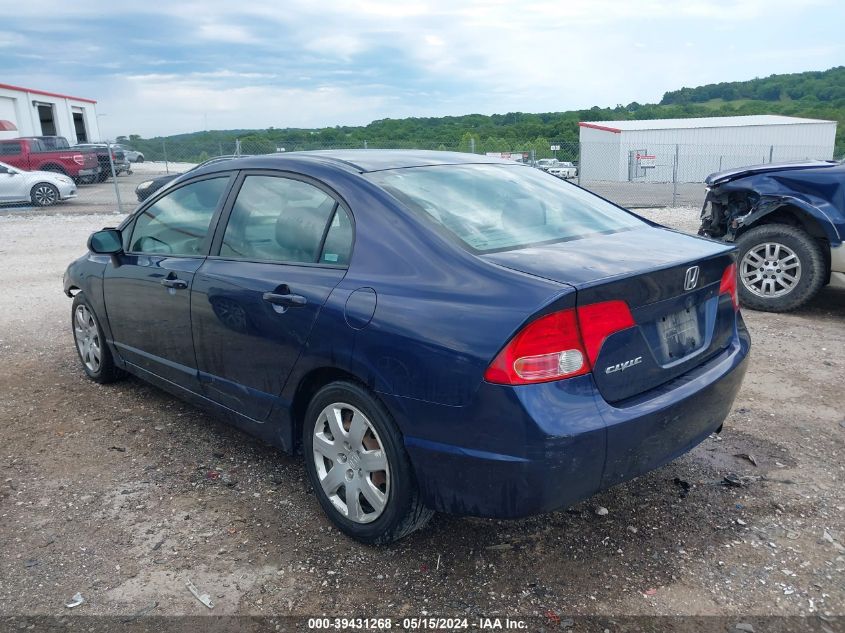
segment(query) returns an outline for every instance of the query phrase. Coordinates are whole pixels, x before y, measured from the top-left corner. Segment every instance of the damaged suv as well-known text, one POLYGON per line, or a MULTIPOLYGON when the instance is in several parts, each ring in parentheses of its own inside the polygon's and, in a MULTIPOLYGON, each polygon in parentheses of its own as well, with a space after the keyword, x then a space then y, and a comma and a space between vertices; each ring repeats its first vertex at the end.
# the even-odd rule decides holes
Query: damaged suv
POLYGON ((739 295, 744 306, 759 310, 777 312, 792 310, 811 300, 824 285, 845 289, 845 163, 830 161, 810 161, 797 163, 769 164, 735 169, 712 174, 706 179, 707 195, 701 215, 700 235, 737 243, 739 251, 739 295))

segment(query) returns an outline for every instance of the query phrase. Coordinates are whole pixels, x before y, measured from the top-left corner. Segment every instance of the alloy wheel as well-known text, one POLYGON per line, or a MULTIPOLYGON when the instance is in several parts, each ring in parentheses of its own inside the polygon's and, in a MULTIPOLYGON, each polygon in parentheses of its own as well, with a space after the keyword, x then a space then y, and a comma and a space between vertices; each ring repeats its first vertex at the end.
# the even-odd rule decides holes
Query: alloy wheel
POLYGON ((95 319, 92 312, 84 305, 79 305, 76 309, 74 317, 74 328, 77 347, 82 361, 89 370, 94 373, 98 372, 101 366, 102 358, 101 342, 95 319))
POLYGON ((336 509, 350 521, 363 524, 372 522, 382 514, 386 506, 390 491, 390 468, 381 439, 367 416, 354 406, 344 403, 333 403, 324 408, 317 418, 313 433, 313 457, 317 475, 323 491, 336 509))
POLYGON ((33 192, 33 198, 37 205, 42 206, 48 206, 54 204, 57 200, 57 194, 55 189, 49 185, 38 185, 33 192))
POLYGON ((793 250, 783 244, 772 242, 767 242, 756 245, 748 250, 741 260, 740 271, 740 277, 745 288, 754 295, 765 298, 779 297, 790 293, 800 281, 802 270, 800 259, 793 250))

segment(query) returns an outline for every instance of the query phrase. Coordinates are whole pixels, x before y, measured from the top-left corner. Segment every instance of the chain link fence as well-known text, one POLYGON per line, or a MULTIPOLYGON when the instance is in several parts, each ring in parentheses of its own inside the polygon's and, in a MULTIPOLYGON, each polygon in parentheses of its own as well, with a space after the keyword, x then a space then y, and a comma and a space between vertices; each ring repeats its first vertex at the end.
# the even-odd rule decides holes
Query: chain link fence
POLYGON ((627 208, 680 207, 699 207, 703 202, 705 191, 703 183, 707 175, 717 171, 764 163, 829 157, 829 148, 806 146, 749 146, 661 145, 640 147, 626 146, 616 143, 587 143, 540 140, 524 143, 510 143, 504 140, 480 140, 465 134, 459 138, 427 142, 326 141, 303 138, 280 141, 235 137, 225 141, 211 141, 199 135, 161 139, 120 139, 120 143, 109 145, 112 160, 104 165, 105 181, 78 185, 78 198, 59 204, 54 211, 129 212, 138 204, 136 189, 140 183, 164 176, 183 173, 205 161, 219 156, 260 155, 327 149, 418 149, 466 152, 499 156, 548 170, 627 208))

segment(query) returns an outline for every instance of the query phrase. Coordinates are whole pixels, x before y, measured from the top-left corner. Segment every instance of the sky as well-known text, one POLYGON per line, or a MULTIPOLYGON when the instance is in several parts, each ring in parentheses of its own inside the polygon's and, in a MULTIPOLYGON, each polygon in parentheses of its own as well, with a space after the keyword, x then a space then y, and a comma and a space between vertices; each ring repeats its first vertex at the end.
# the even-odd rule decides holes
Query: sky
POLYGON ((809 70, 822 70, 845 63, 845 3, 840 0, 437 0, 355 0, 138 1, 114 3, 91 0, 22 2, 0 1, 0 82, 96 99, 102 137, 136 134, 146 137, 211 129, 238 129, 359 125, 378 119, 482 113, 543 112, 659 101, 664 92, 682 87, 809 70))

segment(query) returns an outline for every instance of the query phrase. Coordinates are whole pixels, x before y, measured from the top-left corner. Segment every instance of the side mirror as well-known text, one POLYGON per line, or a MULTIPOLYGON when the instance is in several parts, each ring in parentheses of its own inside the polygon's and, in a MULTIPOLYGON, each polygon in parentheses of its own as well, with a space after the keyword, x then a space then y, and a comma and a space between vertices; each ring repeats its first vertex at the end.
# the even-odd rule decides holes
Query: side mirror
POLYGON ((123 248, 121 232, 116 229, 108 228, 96 232, 91 235, 88 240, 88 248, 92 253, 112 255, 122 252, 123 248))

